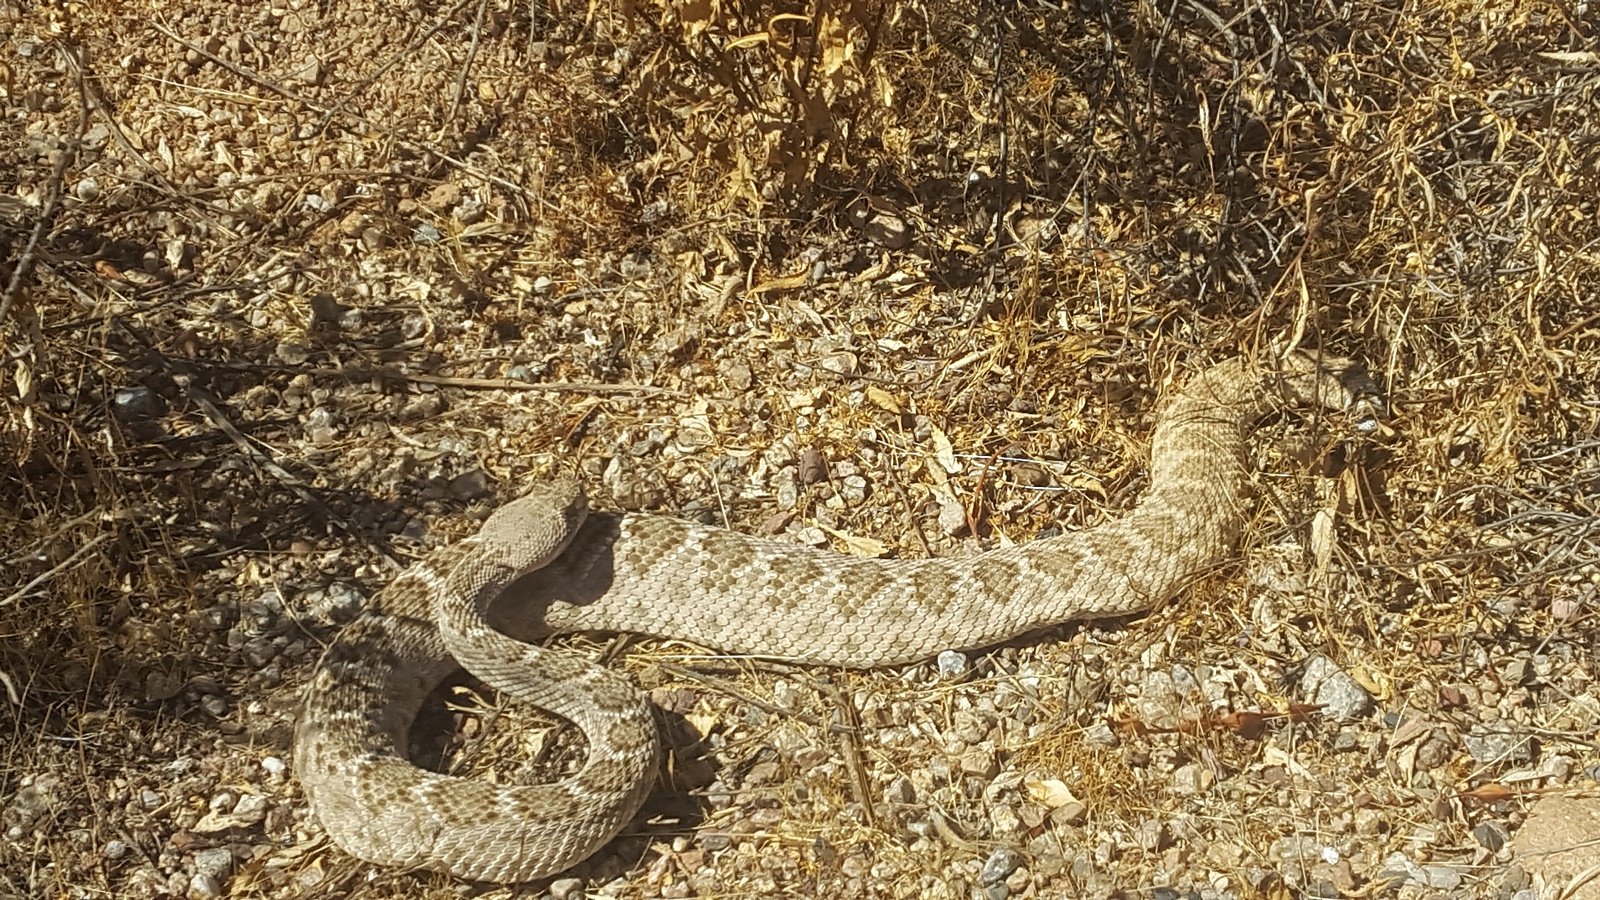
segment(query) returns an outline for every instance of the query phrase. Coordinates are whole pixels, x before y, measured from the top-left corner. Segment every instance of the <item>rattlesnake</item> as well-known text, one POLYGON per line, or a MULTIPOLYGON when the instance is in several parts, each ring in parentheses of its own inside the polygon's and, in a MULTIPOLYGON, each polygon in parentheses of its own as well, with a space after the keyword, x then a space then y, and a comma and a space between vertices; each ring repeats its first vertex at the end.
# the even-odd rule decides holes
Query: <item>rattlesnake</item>
POLYGON ((579 657, 520 643, 484 625, 481 613, 512 581, 535 569, 515 590, 538 601, 541 632, 625 631, 690 641, 723 651, 844 667, 884 666, 922 660, 946 649, 977 649, 1065 621, 1147 611, 1231 551, 1249 511, 1246 440, 1261 417, 1286 405, 1358 410, 1369 427, 1382 402, 1372 381, 1345 360, 1293 354, 1265 370, 1238 358, 1218 364, 1193 379, 1166 402, 1153 435, 1149 491, 1133 512, 1099 526, 965 558, 886 560, 839 555, 665 517, 625 513, 585 515, 582 493, 570 479, 549 483, 492 514, 478 535, 436 552, 398 577, 327 649, 314 674, 296 733, 295 765, 304 790, 323 827, 343 849, 371 862, 446 871, 467 879, 520 882, 563 871, 608 842, 637 812, 652 784, 658 741, 648 706, 626 679, 579 657), (588 739, 587 760, 575 776, 551 785, 506 786, 430 773, 408 761, 408 729, 427 693, 458 665, 486 681, 575 723, 588 739))

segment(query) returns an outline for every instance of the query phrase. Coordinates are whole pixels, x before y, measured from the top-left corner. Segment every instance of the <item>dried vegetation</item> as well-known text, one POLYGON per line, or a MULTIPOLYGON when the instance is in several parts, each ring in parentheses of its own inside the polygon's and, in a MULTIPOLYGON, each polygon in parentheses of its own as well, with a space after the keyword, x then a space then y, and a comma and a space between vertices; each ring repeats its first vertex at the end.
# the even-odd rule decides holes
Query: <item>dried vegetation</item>
MULTIPOLYGON (((0 1, 0 676, 0 895, 458 897, 449 879, 370 869, 326 844, 284 768, 296 694, 322 639, 405 560, 459 534, 529 479, 556 469, 581 471, 603 504, 658 509, 857 552, 954 553, 1114 516, 1137 499, 1153 408, 1167 385, 1222 355, 1298 343, 1362 357, 1393 393, 1392 434, 1357 442, 1332 423, 1278 422, 1263 434, 1263 510, 1237 560, 1156 613, 899 672, 847 673, 765 666, 642 640, 609 649, 657 700, 675 749, 670 776, 638 828, 574 874, 591 894, 628 897, 1508 896, 1559 887, 1563 874, 1513 842, 1535 802, 1583 797, 1595 760, 1596 501, 1600 491, 1600 18, 1585 0, 1082 4, 853 0, 813 5, 685 0, 681 3, 0 1)), ((478 718, 466 684, 461 746, 424 736, 424 750, 461 764, 571 759, 563 738, 514 712, 478 718)), ((488 896, 571 895, 567 881, 488 896)))

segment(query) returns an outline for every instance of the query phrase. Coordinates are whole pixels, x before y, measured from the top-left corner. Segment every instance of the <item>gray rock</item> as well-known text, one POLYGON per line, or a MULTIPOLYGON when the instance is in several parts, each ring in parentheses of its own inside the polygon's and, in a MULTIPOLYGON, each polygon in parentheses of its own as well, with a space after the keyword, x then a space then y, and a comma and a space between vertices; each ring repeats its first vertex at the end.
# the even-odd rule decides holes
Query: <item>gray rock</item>
POLYGON ((1304 664, 1301 680, 1302 694, 1321 706, 1324 715, 1334 720, 1351 720, 1361 718, 1371 711, 1373 703, 1370 694, 1350 675, 1326 657, 1319 654, 1309 657, 1304 664))
POLYGON ((961 770, 967 774, 972 775, 984 781, 991 780, 1000 773, 1000 765, 994 753, 982 748, 973 748, 962 754, 959 763, 961 770))
POLYGON ((1003 882, 1011 873, 1017 869, 1021 862, 1020 856, 1010 847, 1002 846, 996 848, 985 861, 979 876, 979 884, 988 885, 1003 882))
POLYGON ((580 900, 584 895, 583 883, 581 879, 568 877, 555 880, 549 886, 549 893, 553 900, 580 900))
POLYGON ((1510 841, 1509 831, 1503 823, 1496 821, 1484 821, 1473 827, 1472 834, 1477 843, 1488 851, 1497 853, 1510 841))
POLYGON ((1154 853, 1164 849, 1170 842, 1170 836, 1164 823, 1157 819, 1146 819, 1140 822, 1135 835, 1135 840, 1141 848, 1147 852, 1154 853))
POLYGON ((220 897, 224 894, 221 882, 214 876, 202 873, 196 873, 190 878, 188 894, 192 898, 205 898, 220 897))
POLYGON ((1398 887, 1405 884, 1441 890, 1452 890, 1460 885, 1462 881, 1461 873, 1454 867, 1446 865, 1419 865, 1407 857, 1404 853, 1395 852, 1384 859, 1383 868, 1378 877, 1395 883, 1391 887, 1398 887))
POLYGON ((1472 727, 1471 732, 1462 736, 1462 740, 1468 752, 1476 762, 1483 764, 1499 764, 1524 765, 1532 761, 1537 755, 1537 748, 1531 736, 1521 732, 1520 726, 1508 720, 1498 720, 1472 727))
POLYGON ((1180 727, 1184 705, 1182 696, 1169 672, 1155 670, 1147 672, 1141 680, 1140 695, 1135 706, 1140 721, 1148 727, 1171 730, 1180 727))
POLYGON ((242 823, 253 824, 260 822, 265 816, 267 809, 267 799, 263 795, 246 793, 239 798, 232 811, 232 816, 242 823))
POLYGON ((194 869, 197 875, 203 875, 224 882, 231 874, 234 863, 233 853, 227 847, 219 847, 197 851, 194 856, 194 869))
POLYGON ((332 582, 324 590, 308 592, 305 598, 313 603, 313 610, 334 622, 341 623, 350 621, 361 612, 365 605, 365 597, 356 587, 344 582, 332 582))
POLYGON ((489 479, 488 474, 479 468, 459 475, 451 480, 447 489, 451 497, 459 501, 469 501, 484 498, 490 496, 489 479))
POLYGON ((166 410, 166 402, 157 394, 145 386, 134 386, 117 390, 112 397, 111 412, 118 421, 127 424, 149 420, 162 415, 166 410))
POLYGON ((1091 743, 1106 748, 1115 748, 1121 745, 1120 739, 1112 728, 1104 722, 1097 722, 1087 727, 1084 732, 1084 739, 1091 743))
POLYGON ((901 775, 891 782, 886 792, 886 798, 891 802, 903 804, 915 803, 916 797, 916 791, 908 776, 901 775))
POLYGON ((1205 792, 1211 785, 1213 778, 1209 770, 1200 763, 1189 763, 1179 767, 1173 774, 1171 778, 1172 791, 1179 796, 1194 796, 1205 792))
POLYGON ((304 427, 307 436, 315 445, 324 445, 333 442, 338 436, 338 415, 327 407, 318 407, 309 414, 304 427))
POLYGON ((791 466, 786 466, 774 475, 774 490, 777 508, 784 512, 792 511, 798 506, 799 492, 796 469, 791 466))
POLYGON ((966 654, 951 649, 940 652, 937 658, 937 665, 940 676, 949 679, 959 678, 965 675, 970 669, 970 661, 966 654))
POLYGON ((855 474, 842 477, 840 482, 839 495, 843 501, 850 505, 858 505, 866 500, 868 492, 868 483, 865 477, 855 474))
POLYGON ((1463 876, 1457 867, 1448 865, 1436 864, 1422 866, 1427 878, 1426 886, 1436 889, 1448 891, 1453 890, 1461 885, 1463 881, 1463 876))

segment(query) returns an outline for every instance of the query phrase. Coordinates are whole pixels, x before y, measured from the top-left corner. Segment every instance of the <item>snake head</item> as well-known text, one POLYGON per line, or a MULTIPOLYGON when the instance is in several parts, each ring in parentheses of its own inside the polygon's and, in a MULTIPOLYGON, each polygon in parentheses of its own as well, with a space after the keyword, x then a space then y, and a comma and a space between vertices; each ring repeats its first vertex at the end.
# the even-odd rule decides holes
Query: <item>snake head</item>
POLYGON ((490 515, 476 536, 479 543, 501 548, 498 556, 520 573, 547 565, 563 552, 586 518, 588 509, 585 493, 580 483, 570 476, 558 476, 540 483, 520 497, 503 506, 490 515))
POLYGON ((1347 358, 1295 351, 1282 357, 1276 371, 1281 376, 1281 386, 1289 396, 1302 404, 1344 414, 1350 417, 1356 431, 1363 433, 1377 432, 1381 427, 1381 420, 1388 416, 1388 407, 1381 387, 1364 366, 1347 358))

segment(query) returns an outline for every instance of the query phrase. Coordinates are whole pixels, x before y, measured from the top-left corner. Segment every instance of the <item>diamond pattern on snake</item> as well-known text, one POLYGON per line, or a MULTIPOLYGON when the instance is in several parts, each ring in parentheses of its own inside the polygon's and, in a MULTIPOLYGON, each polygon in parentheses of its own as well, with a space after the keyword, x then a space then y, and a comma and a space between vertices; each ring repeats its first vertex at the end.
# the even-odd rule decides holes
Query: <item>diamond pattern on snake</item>
POLYGON ((626 678, 577 655, 514 640, 486 624, 484 612, 511 582, 529 574, 553 600, 544 611, 541 630, 629 632, 696 643, 715 650, 827 666, 862 668, 916 663, 947 649, 980 649, 1063 622, 1146 612, 1231 553, 1251 510, 1247 445, 1261 418, 1289 407, 1351 412, 1362 429, 1374 427, 1383 402, 1372 380, 1346 360, 1293 353, 1269 365, 1228 359, 1192 378, 1163 403, 1151 443, 1149 491, 1129 514, 1094 527, 964 558, 866 559, 768 540, 659 515, 587 512, 582 489, 569 478, 545 483, 493 513, 477 535, 434 553, 399 575, 327 648, 312 677, 296 732, 294 765, 313 811, 334 842, 353 855, 373 863, 448 872, 465 879, 516 883, 560 873, 599 850, 633 818, 652 788, 660 748, 648 704, 626 678), (408 730, 430 690, 459 667, 522 700, 574 723, 587 738, 588 756, 574 776, 550 785, 504 785, 428 772, 408 759, 408 730))

